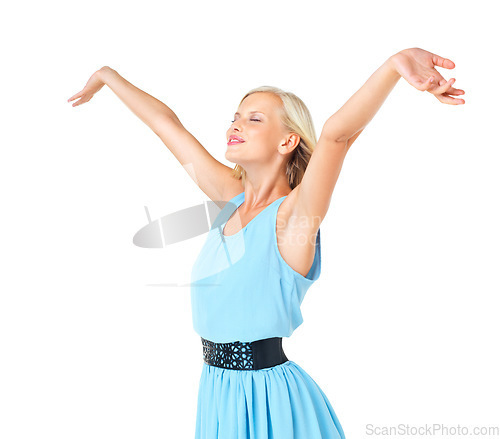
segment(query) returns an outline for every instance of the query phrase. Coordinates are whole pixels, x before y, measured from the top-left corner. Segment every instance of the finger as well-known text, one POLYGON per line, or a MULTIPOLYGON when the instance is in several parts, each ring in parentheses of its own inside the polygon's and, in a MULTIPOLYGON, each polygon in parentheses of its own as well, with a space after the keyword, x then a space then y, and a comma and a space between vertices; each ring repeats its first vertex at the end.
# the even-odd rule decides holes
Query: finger
POLYGON ((436 88, 428 91, 436 95, 440 95, 448 91, 451 87, 455 80, 456 79, 452 78, 451 79, 443 84, 440 85, 436 88))
POLYGON ((450 69, 451 69, 455 68, 455 64, 450 60, 446 58, 440 57, 439 55, 433 54, 432 61, 434 65, 445 68, 450 69))
POLYGON ((462 99, 457 99, 452 97, 445 93, 446 94, 437 95, 436 98, 441 102, 447 104, 456 105, 460 105, 465 104, 465 101, 462 99))
POLYGON ((82 98, 80 99, 71 105, 74 106, 72 107, 78 106, 86 102, 85 98, 82 98))
POLYGON ((452 87, 447 91, 448 94, 455 95, 460 95, 465 94, 465 91, 461 89, 457 89, 452 87))
POLYGON ((83 91, 81 91, 79 92, 73 96, 68 99, 68 103, 69 102, 79 97, 83 94, 83 91))
POLYGON ((433 76, 431 76, 424 81, 417 79, 416 78, 414 86, 419 90, 424 91, 429 91, 430 87, 434 85, 435 80, 433 76))
MULTIPOLYGON (((449 94, 457 95, 464 94, 465 92, 465 91, 461 89, 457 89, 453 87, 450 87, 446 93, 449 94)), ((447 82, 444 78, 439 81, 439 85, 442 85, 446 83, 447 82)))

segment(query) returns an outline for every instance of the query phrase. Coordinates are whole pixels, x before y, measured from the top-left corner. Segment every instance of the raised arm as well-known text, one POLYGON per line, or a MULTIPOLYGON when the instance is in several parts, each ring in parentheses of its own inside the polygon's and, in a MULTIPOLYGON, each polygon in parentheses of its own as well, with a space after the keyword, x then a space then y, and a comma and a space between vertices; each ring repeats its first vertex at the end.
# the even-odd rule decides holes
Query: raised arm
POLYGON ((373 118, 399 80, 401 76, 396 70, 393 63, 393 58, 391 56, 376 70, 359 90, 335 113, 325 122, 321 135, 337 142, 344 143, 363 130, 373 118))
POLYGON ((449 69, 456 67, 452 61, 421 49, 414 48, 404 50, 390 57, 375 71, 361 88, 334 114, 326 122, 301 182, 297 188, 297 197, 293 215, 316 219, 310 223, 318 227, 327 212, 332 194, 348 150, 382 105, 398 81, 402 77, 418 90, 431 92, 440 102, 448 104, 462 104, 466 102, 462 99, 456 99, 451 96, 464 94, 463 90, 453 88, 454 78, 446 81, 434 67, 437 66, 449 69))
POLYGON ((430 92, 443 103, 456 105, 465 103, 463 99, 455 99, 449 95, 464 94, 463 90, 453 88, 454 78, 446 81, 434 67, 437 66, 450 69, 456 67, 452 61, 419 48, 404 49, 388 58, 370 77, 366 82, 337 112, 330 117, 325 124, 323 130, 324 135, 340 142, 346 142, 365 128, 378 111, 398 81, 402 77, 418 90, 430 92))
POLYGON ((160 137, 163 142, 181 164, 195 182, 206 195, 214 201, 223 200, 227 183, 234 185, 234 180, 232 176, 232 169, 216 160, 200 143, 190 132, 186 130, 177 116, 167 105, 133 85, 108 66, 105 66, 92 75, 84 88, 80 92, 69 98, 67 102, 81 98, 72 105, 76 106, 89 101, 105 84, 111 89, 126 106, 160 137))

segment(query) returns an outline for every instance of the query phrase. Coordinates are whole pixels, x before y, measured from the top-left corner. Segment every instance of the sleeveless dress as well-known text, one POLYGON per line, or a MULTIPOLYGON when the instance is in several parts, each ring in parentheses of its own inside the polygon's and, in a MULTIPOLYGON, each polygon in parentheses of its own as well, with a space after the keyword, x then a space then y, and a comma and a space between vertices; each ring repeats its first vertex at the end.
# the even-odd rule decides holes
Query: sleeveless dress
MULTIPOLYGON (((224 226, 229 218, 244 201, 246 193, 242 192, 230 200, 219 213, 193 266, 191 274, 191 299, 193 328, 199 336, 216 343, 225 343, 237 341, 247 342, 274 337, 289 337, 303 321, 300 307, 307 289, 319 278, 321 271, 320 230, 317 234, 315 256, 311 269, 305 277, 290 267, 280 254, 277 242, 276 224, 278 208, 287 196, 279 198, 269 205, 235 235, 223 236, 224 226)), ((256 370, 237 370, 221 368, 203 363, 198 394, 195 439, 346 439, 343 430, 329 400, 315 381, 295 361, 289 360, 277 366, 256 370)))

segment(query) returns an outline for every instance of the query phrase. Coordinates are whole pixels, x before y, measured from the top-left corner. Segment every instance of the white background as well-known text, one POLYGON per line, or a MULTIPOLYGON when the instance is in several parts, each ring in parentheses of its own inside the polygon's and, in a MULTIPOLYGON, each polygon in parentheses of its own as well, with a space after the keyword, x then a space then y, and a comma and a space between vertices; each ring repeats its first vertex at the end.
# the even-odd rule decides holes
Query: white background
POLYGON ((298 94, 312 112, 318 135, 326 119, 341 107, 392 53, 417 46, 453 60, 457 67, 452 71, 437 68, 445 78, 456 77, 456 87, 466 90, 464 106, 445 105, 401 79, 373 120, 350 149, 322 227, 322 274, 302 303, 304 322, 283 344, 286 354, 309 373, 328 396, 349 439, 369 437, 367 425, 381 426, 438 424, 469 426, 500 425, 499 335, 499 154, 496 76, 499 70, 495 2, 308 1, 182 2, 22 2, 2 7, 2 117, 0 171, 1 195, 0 397, 1 439, 194 438, 198 382, 202 368, 202 345, 191 324, 189 272, 206 236, 201 236, 161 249, 143 249, 132 244, 133 234, 147 223, 145 205, 154 219, 208 200, 160 139, 105 86, 90 102, 76 108, 66 100, 82 89, 92 74, 105 64, 173 109, 185 126, 215 158, 232 167, 225 159, 226 131, 240 100, 248 90, 261 85, 273 85, 298 94))

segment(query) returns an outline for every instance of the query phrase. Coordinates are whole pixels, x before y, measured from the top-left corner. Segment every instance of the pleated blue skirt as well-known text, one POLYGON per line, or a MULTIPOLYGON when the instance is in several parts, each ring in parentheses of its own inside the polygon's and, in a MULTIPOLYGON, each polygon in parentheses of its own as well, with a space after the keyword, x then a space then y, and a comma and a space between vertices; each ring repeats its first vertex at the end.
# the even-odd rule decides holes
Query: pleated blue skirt
POLYGON ((345 439, 345 435, 329 400, 315 381, 297 364, 290 360, 277 366, 256 370, 236 370, 221 368, 204 363, 199 384, 195 439, 345 439))

